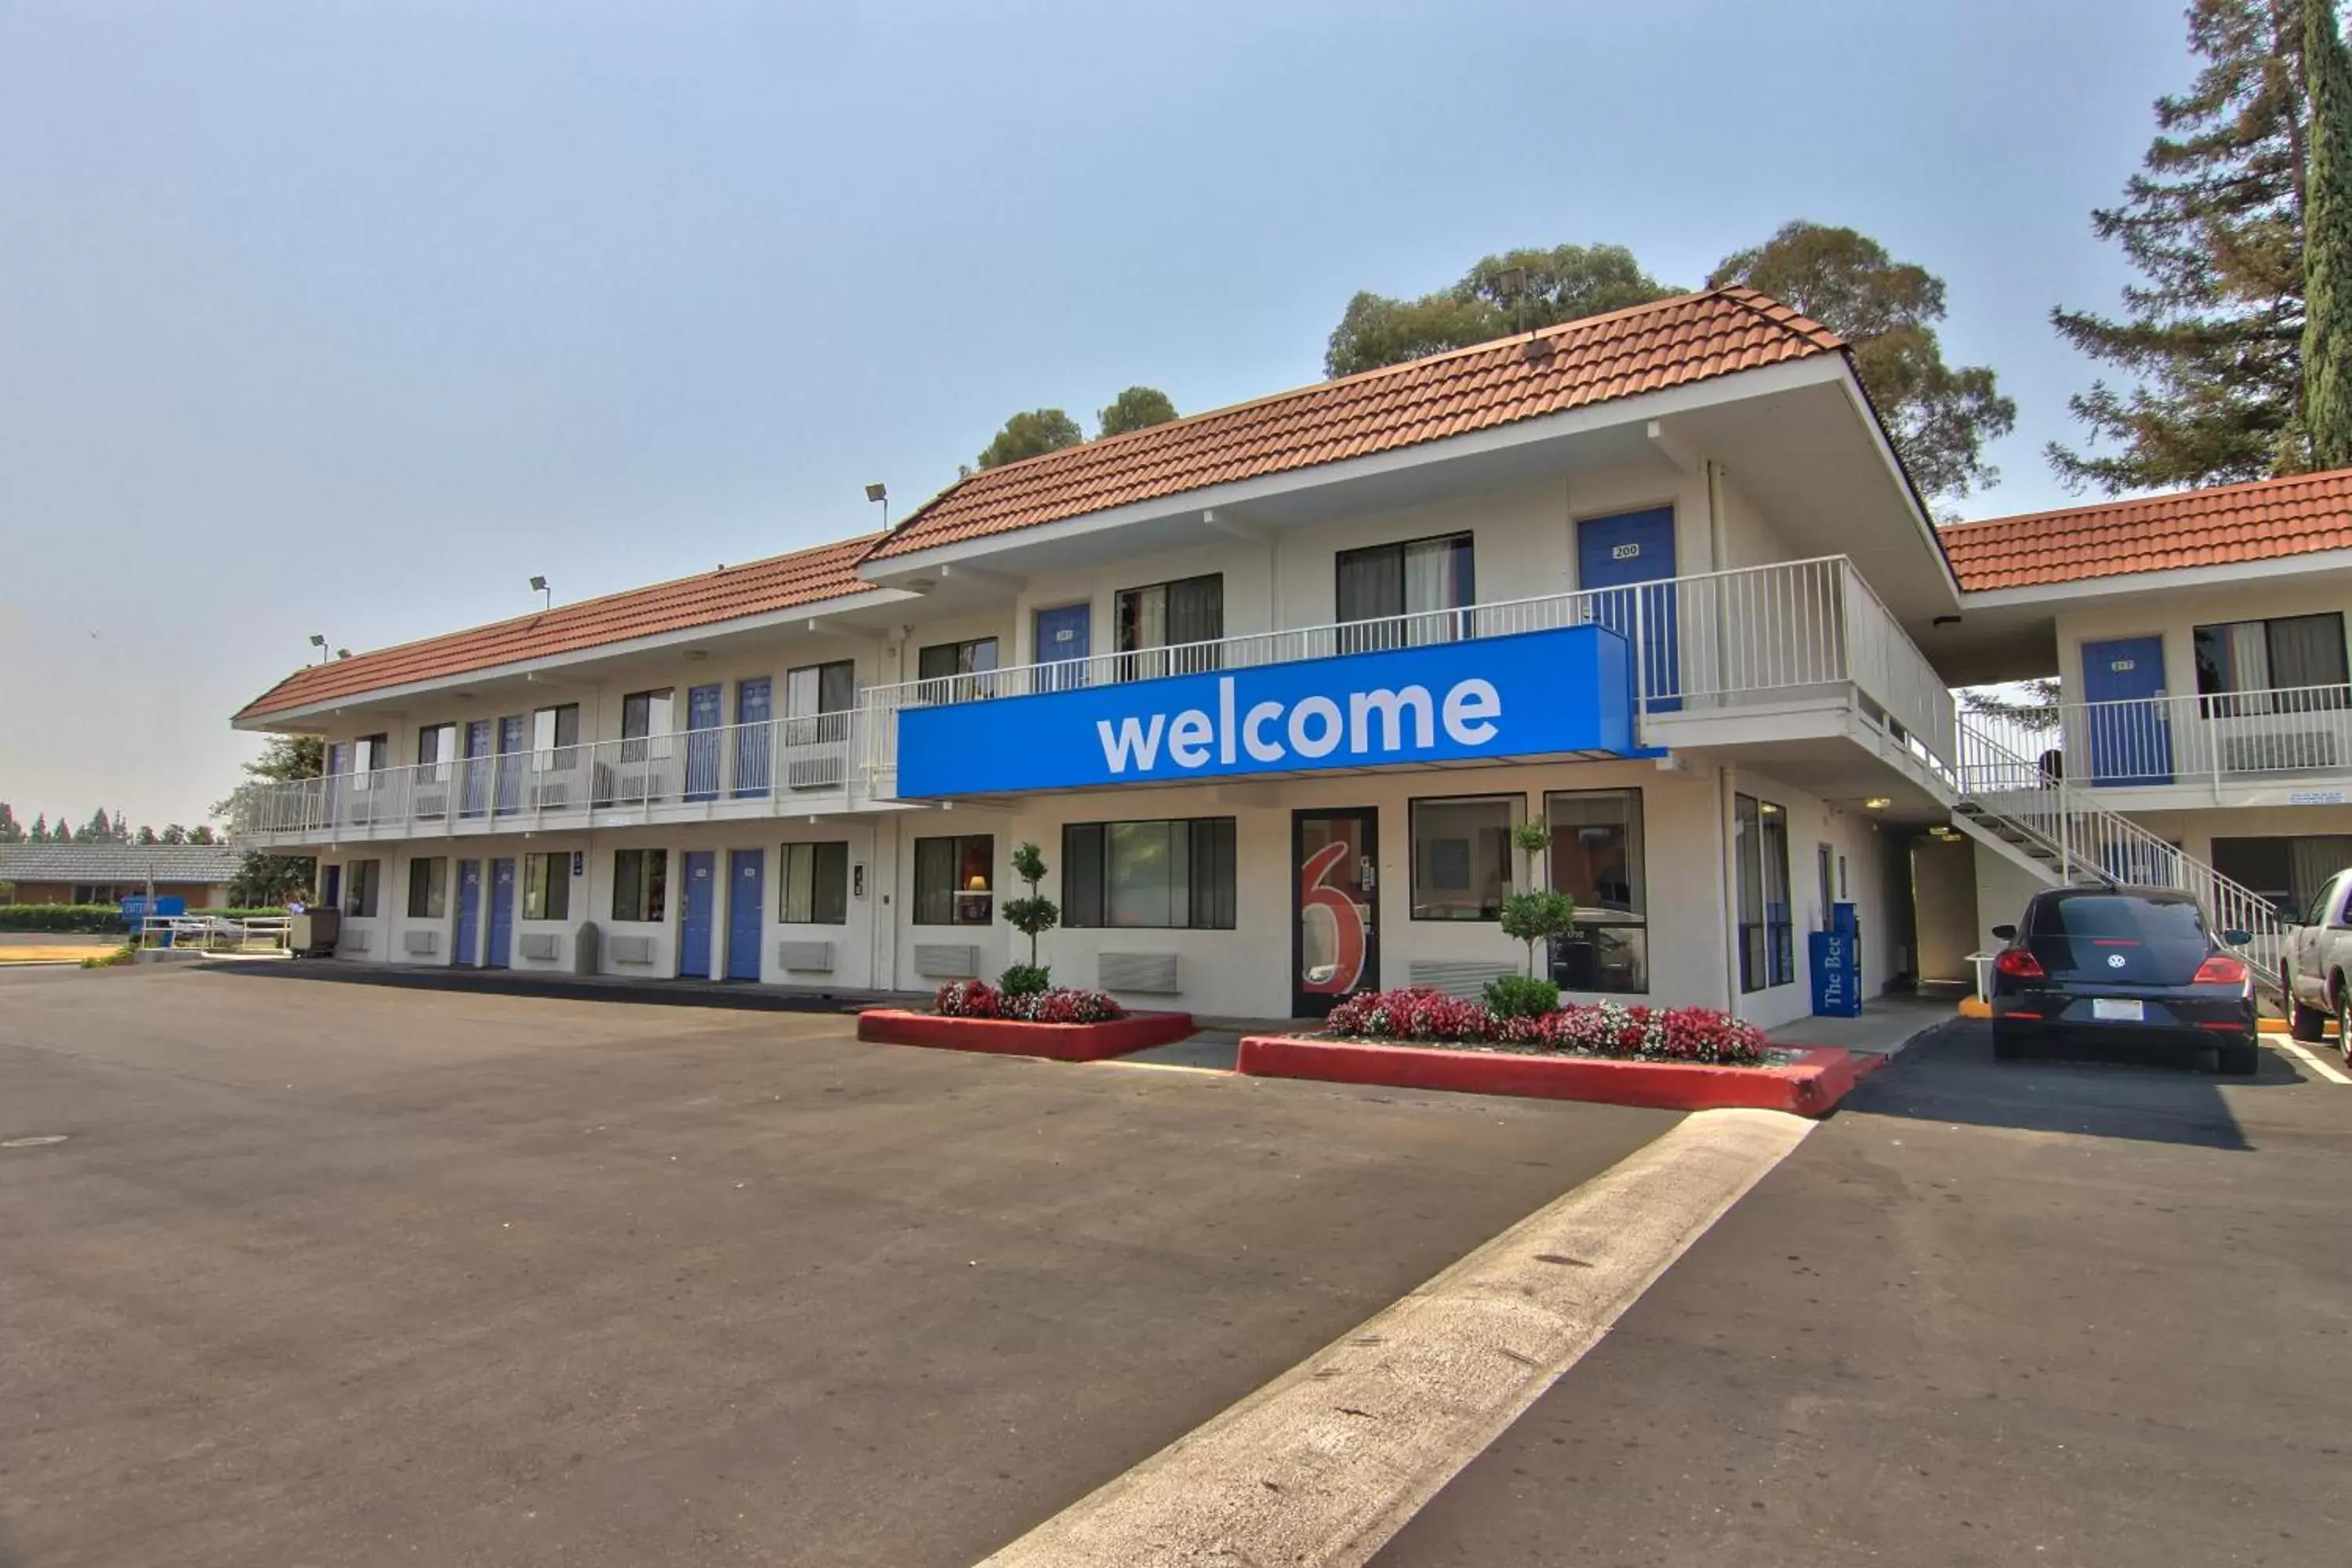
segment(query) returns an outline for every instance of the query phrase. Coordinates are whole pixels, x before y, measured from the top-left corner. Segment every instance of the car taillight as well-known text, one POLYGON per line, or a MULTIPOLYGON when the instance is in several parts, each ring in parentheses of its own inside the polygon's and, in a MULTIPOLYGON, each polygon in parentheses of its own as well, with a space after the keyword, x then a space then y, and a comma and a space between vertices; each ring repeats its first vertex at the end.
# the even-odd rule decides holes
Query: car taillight
POLYGON ((2014 979, 2046 979, 2046 973, 2042 965, 2031 952, 2021 949, 2007 949, 2000 953, 1995 962, 1995 968, 2001 975, 2014 979))
POLYGON ((2243 962, 2229 954, 2216 953, 2207 957, 2200 966, 2193 978, 2193 984, 2242 985, 2247 982, 2249 971, 2243 962))

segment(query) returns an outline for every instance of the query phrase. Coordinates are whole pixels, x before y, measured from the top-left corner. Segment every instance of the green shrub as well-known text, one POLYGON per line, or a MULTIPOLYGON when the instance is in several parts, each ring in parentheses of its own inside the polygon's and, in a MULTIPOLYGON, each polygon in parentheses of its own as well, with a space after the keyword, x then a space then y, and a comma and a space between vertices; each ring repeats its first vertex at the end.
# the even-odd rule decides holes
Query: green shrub
POLYGON ((80 961, 80 968, 90 969, 128 964, 135 963, 135 949, 127 943, 103 954, 85 957, 80 961))
POLYGON ((1559 987, 1549 980, 1522 975, 1503 975, 1489 981, 1485 987, 1485 1001, 1489 1011, 1496 1018, 1536 1017, 1558 1009, 1559 1002, 1559 987))
POLYGON ((1050 967, 1029 963, 1014 963, 1003 972, 998 982, 998 991, 1006 997, 1018 997, 1043 994, 1051 988, 1050 967))

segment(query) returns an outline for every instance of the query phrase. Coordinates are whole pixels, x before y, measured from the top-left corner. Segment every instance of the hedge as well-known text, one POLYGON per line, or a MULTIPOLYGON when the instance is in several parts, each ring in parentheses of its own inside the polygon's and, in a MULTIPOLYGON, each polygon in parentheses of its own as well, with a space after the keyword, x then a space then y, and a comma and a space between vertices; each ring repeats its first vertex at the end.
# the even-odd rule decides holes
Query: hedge
MULTIPOLYGON (((118 904, 87 905, 59 904, 0 904, 0 931, 26 931, 79 933, 114 933, 126 928, 118 904)), ((287 912, 281 908, 258 909, 189 910, 190 915, 207 914, 238 918, 281 917, 287 912)))

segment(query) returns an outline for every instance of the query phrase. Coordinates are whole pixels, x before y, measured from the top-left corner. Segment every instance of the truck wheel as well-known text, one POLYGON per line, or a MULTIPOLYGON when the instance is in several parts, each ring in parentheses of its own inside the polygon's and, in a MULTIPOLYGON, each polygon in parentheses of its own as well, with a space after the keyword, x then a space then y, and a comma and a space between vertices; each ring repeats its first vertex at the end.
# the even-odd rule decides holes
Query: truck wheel
POLYGON ((2291 1000, 2290 1023, 2290 1037, 2304 1043, 2315 1043, 2324 1040, 2328 1015, 2321 1009, 2307 1007, 2299 1002, 2291 1000))
POLYGON ((2336 998, 2337 1028, 2339 1051, 2348 1065, 2352 1063, 2352 988, 2339 984, 2336 998))

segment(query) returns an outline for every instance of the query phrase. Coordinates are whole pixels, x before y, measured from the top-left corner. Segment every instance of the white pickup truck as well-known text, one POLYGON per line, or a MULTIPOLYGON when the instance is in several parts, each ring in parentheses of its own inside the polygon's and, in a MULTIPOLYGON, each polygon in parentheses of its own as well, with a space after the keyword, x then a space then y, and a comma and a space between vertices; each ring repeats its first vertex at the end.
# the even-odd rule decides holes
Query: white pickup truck
POLYGON ((2332 1017, 2337 1024, 2339 1050, 2352 1062, 2352 868, 2335 874, 2298 922, 2289 926, 2282 953, 2291 1005, 2291 1033, 2297 1041, 2315 1042, 2324 1039, 2326 1024, 2332 1017))

